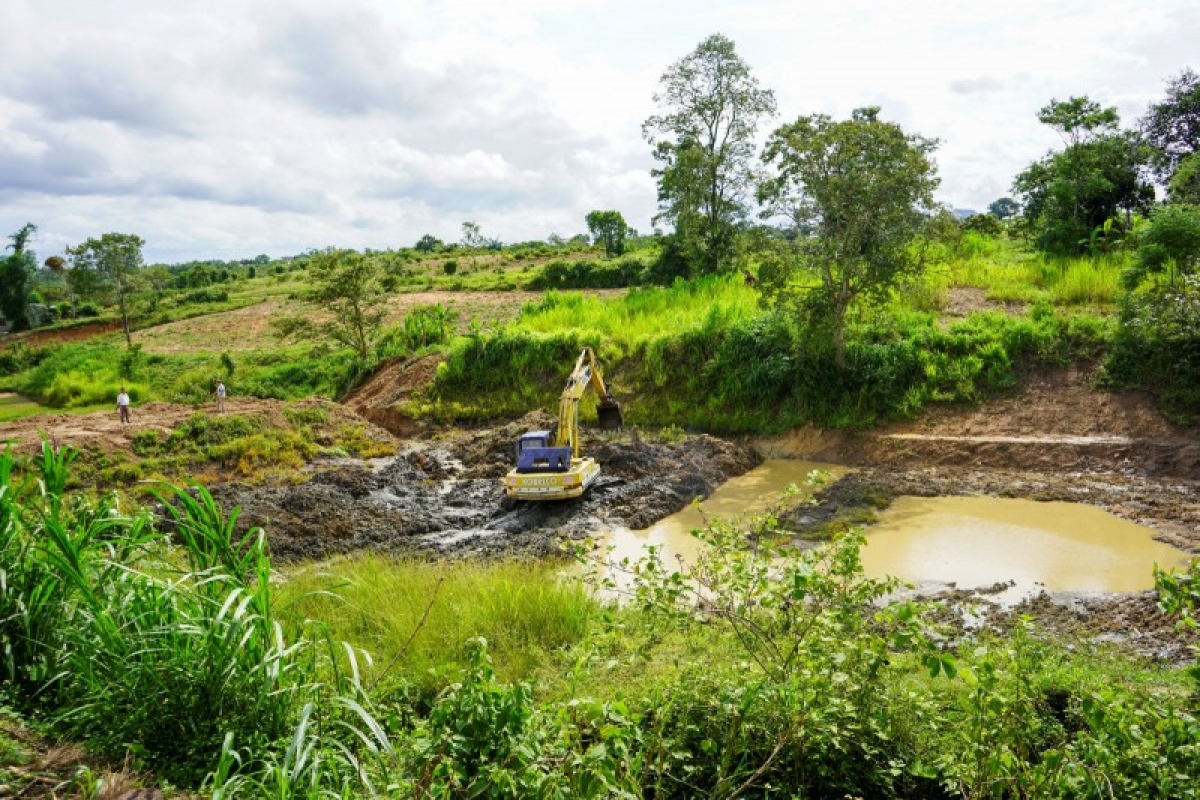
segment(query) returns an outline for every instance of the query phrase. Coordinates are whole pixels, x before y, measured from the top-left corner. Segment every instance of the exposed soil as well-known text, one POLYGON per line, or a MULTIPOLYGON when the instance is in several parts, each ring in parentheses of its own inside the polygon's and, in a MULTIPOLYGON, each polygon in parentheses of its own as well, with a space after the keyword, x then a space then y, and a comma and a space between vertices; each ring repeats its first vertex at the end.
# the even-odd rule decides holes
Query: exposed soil
POLYGON ((1023 303, 1004 303, 988 299, 986 290, 972 287, 949 287, 947 291, 946 303, 941 310, 941 315, 945 317, 958 318, 964 318, 978 311, 999 311, 1014 315, 1024 313, 1025 307, 1023 303))
MULTIPOLYGON (((39 447, 43 436, 54 444, 71 446, 80 449, 96 448, 107 453, 117 452, 131 457, 133 438, 137 433, 148 430, 168 434, 198 411, 216 414, 214 402, 198 406, 160 402, 150 402, 131 408, 132 424, 122 425, 117 415, 115 405, 111 412, 96 412, 85 414, 41 414, 0 424, 0 444, 12 443, 19 452, 30 452, 39 447)), ((260 415, 266 426, 279 427, 285 424, 284 407, 316 405, 326 409, 331 424, 361 424, 363 420, 341 405, 316 398, 290 403, 276 400, 233 397, 226 401, 226 413, 260 415)), ((370 425, 371 438, 391 441, 391 435, 370 425)))
POLYGON ((548 428, 554 420, 541 411, 494 429, 455 433, 436 441, 410 442, 400 456, 366 465, 347 461, 315 464, 312 482, 299 486, 271 487, 221 486, 214 491, 221 503, 242 507, 241 525, 261 525, 269 531, 272 554, 282 559, 313 558, 362 549, 442 556, 520 557, 559 554, 561 540, 580 540, 614 526, 643 527, 682 508, 695 497, 706 495, 730 477, 746 472, 761 460, 754 450, 708 436, 687 437, 676 443, 651 442, 629 434, 586 436, 582 446, 603 465, 603 475, 584 498, 548 503, 514 502, 505 499, 499 478, 510 469, 515 441, 524 430, 548 428))
POLYGON ((430 356, 416 360, 396 359, 382 367, 370 379, 350 393, 343 401, 344 405, 360 416, 398 436, 407 438, 416 436, 429 430, 428 426, 419 424, 403 411, 403 404, 417 391, 426 386, 432 381, 438 364, 442 360, 440 356, 430 356))
POLYGON ((11 334, 0 335, 0 348, 20 342, 30 346, 37 346, 49 343, 60 343, 80 341, 104 334, 121 331, 121 321, 109 321, 106 322, 87 323, 68 328, 56 329, 41 329, 11 334))

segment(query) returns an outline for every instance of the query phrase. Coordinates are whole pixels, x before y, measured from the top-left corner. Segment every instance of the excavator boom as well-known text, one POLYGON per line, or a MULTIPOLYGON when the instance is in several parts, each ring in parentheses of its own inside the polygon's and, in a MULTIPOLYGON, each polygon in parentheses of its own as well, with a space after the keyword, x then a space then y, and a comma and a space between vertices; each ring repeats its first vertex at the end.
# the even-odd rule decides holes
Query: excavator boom
POLYGON ((592 348, 586 347, 579 356, 560 397, 558 424, 552 438, 548 431, 535 431, 524 434, 518 442, 516 467, 503 478, 507 496, 511 498, 537 500, 579 497, 600 474, 600 468, 593 458, 581 456, 578 422, 579 402, 590 387, 598 397, 597 409, 600 427, 607 430, 621 429, 623 417, 619 403, 609 394, 592 348))

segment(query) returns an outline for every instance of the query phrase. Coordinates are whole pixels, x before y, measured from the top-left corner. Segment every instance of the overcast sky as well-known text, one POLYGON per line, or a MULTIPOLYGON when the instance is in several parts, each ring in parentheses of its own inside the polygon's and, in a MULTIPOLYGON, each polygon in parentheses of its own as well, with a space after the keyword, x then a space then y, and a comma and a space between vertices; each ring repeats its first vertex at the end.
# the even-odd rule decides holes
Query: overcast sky
POLYGON ((1200 63, 1200 4, 1194 0, 1006 0, 823 0, 639 0, 293 0, 154 0, 1 0, 0 5, 0 234, 29 222, 40 226, 35 244, 42 258, 104 231, 141 234, 149 261, 286 255, 329 245, 384 248, 411 244, 425 232, 457 241, 462 220, 478 220, 484 233, 508 242, 581 232, 587 210, 615 207, 638 229, 649 231, 656 204, 651 157, 640 131, 662 72, 712 32, 731 37, 764 86, 776 90, 780 123, 817 111, 844 118, 856 107, 875 103, 909 131, 939 138, 940 199, 952 207, 981 209, 1007 192, 1015 173, 1060 142, 1034 115, 1051 98, 1083 93, 1115 107, 1130 124, 1163 92, 1165 79, 1200 63))

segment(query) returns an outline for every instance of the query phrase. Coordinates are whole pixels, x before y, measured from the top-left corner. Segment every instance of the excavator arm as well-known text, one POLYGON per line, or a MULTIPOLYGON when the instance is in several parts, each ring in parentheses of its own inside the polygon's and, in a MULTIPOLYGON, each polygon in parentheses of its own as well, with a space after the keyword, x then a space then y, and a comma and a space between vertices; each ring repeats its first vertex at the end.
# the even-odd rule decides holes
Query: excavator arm
POLYGON ((521 436, 517 445, 517 464, 503 479, 506 495, 510 498, 525 500, 555 500, 581 496, 601 473, 595 458, 581 456, 578 417, 580 401, 589 388, 596 392, 598 399, 597 409, 601 429, 620 429, 623 421, 620 406, 608 391, 592 348, 584 348, 576 362, 560 398, 558 425, 553 434, 548 431, 530 431, 521 436))
POLYGON ((597 410, 601 429, 619 429, 623 422, 619 404, 608 392, 592 348, 585 347, 578 359, 560 398, 558 425, 554 439, 554 446, 572 448, 572 458, 580 457, 579 444, 578 411, 580 402, 587 389, 591 388, 598 397, 597 410))

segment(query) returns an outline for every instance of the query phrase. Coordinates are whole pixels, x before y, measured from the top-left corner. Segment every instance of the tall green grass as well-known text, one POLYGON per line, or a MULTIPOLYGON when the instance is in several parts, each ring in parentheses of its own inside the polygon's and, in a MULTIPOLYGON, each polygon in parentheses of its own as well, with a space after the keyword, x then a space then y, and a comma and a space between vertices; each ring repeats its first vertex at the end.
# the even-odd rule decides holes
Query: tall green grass
POLYGON ((603 341, 622 350, 630 349, 639 343, 666 335, 677 335, 692 330, 745 320, 757 314, 758 295, 739 279, 732 276, 708 276, 691 281, 681 281, 668 288, 651 287, 634 289, 620 299, 604 299, 591 295, 549 292, 541 301, 527 304, 513 327, 517 331, 548 333, 574 331, 603 341))
MULTIPOLYGON (((8 700, 37 715, 56 732, 117 760, 131 755, 135 764, 182 785, 198 786, 215 765, 224 744, 234 741, 263 758, 292 732, 303 707, 322 696, 354 696, 356 689, 336 667, 356 654, 330 653, 321 637, 287 636, 277 620, 263 531, 235 534, 235 516, 225 516, 205 490, 169 490, 161 497, 168 514, 161 528, 146 514, 122 515, 114 497, 87 498, 65 492, 74 451, 44 445, 37 466, 38 481, 15 482, 11 453, 0 454, 0 673, 8 700), (164 557, 164 534, 178 544, 178 557, 164 557)), ((338 713, 329 705, 319 716, 328 725, 338 713)))
POLYGON ((321 619, 333 637, 354 643, 374 653, 378 662, 391 664, 395 675, 417 683, 430 679, 443 681, 469 661, 465 645, 472 637, 485 637, 499 676, 507 680, 526 680, 548 659, 548 654, 579 642, 598 606, 579 583, 560 577, 560 563, 508 562, 501 563, 400 561, 377 555, 361 555, 329 564, 289 569, 279 597, 293 625, 308 619, 321 619), (441 679, 429 677, 434 668, 444 673, 441 679))
POLYGON ((1114 305, 1120 296, 1120 277, 1131 262, 1131 255, 1123 252, 1090 257, 1058 258, 1028 251, 1010 242, 1002 242, 970 233, 968 237, 988 243, 965 249, 961 255, 951 259, 947 265, 931 271, 930 280, 936 285, 975 287, 986 291, 988 299, 998 302, 1032 303, 1042 299, 1058 305, 1114 305))
POLYGON ((1096 355, 1111 335, 1111 325, 1099 317, 1060 314, 1047 304, 1036 305, 1030 315, 977 314, 943 328, 934 314, 896 312, 851 322, 847 328, 846 367, 837 367, 829 340, 821 331, 802 328, 782 313, 763 311, 748 302, 754 296, 730 281, 718 279, 689 290, 685 284, 666 290, 641 290, 619 299, 551 296, 532 306, 509 329, 460 339, 439 369, 429 396, 412 404, 415 412, 450 419, 480 420, 517 415, 537 407, 552 408, 579 347, 590 345, 598 350, 611 391, 627 399, 626 420, 635 424, 685 425, 714 432, 774 432, 808 422, 835 427, 859 427, 915 414, 928 402, 971 402, 1015 384, 1015 366, 1022 361, 1062 362, 1077 355, 1096 355))

